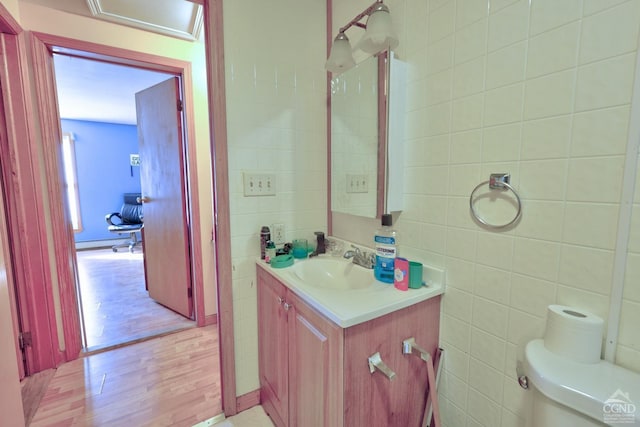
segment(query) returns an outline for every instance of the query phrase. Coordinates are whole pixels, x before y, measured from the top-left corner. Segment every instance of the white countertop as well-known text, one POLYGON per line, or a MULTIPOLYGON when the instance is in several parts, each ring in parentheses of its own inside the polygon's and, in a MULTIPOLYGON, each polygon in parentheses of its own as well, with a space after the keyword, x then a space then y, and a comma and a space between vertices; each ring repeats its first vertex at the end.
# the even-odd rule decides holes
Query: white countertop
MULTIPOLYGON (((312 307, 339 326, 345 328, 379 317, 437 296, 444 293, 444 271, 428 266, 424 266, 423 278, 426 285, 419 289, 410 289, 406 291, 401 291, 395 288, 393 284, 382 283, 376 280, 371 269, 372 285, 362 289, 338 290, 315 287, 299 280, 291 271, 291 267, 281 268, 273 268, 262 260, 258 259, 256 264, 276 278, 312 307)), ((307 260, 295 260, 296 264, 307 260)), ((320 255, 324 258, 331 255, 320 255)))

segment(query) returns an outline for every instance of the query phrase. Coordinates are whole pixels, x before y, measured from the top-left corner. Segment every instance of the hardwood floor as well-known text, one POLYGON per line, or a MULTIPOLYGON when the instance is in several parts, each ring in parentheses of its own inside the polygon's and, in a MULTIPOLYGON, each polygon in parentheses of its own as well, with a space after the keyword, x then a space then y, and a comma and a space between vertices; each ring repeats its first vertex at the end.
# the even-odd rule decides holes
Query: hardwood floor
POLYGON ((56 371, 55 369, 47 369, 47 370, 37 373, 23 379, 21 383, 21 392, 23 405, 25 424, 29 425, 35 414, 43 396, 47 390, 48 386, 56 371))
POLYGON ((222 413, 219 356, 219 343, 216 325, 199 328, 194 328, 102 353, 93 354, 62 365, 56 372, 50 383, 32 422, 31 427, 72 426, 191 426, 222 413))
POLYGON ((77 258, 81 295, 87 340, 87 350, 91 351, 138 340, 148 337, 194 326, 194 322, 157 303, 149 297, 145 287, 143 256, 139 248, 133 254, 122 248, 116 253, 108 249, 82 250, 77 252, 77 258))

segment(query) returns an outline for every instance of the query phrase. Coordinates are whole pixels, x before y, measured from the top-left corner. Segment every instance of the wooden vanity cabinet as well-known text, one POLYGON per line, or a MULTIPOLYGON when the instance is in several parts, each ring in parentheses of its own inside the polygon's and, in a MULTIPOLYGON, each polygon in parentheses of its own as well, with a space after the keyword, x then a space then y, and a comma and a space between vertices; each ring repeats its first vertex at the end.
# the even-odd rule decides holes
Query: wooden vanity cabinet
POLYGON ((266 271, 258 267, 259 376, 261 404, 278 427, 301 427, 324 426, 329 427, 420 426, 427 394, 426 365, 419 357, 402 355, 402 340, 413 336, 418 344, 434 354, 437 348, 439 323, 439 296, 375 319, 344 329, 324 317, 266 271), (370 374, 367 359, 376 352, 380 352, 382 359, 397 375, 392 382, 379 372, 370 374))
POLYGON ((259 367, 261 404, 277 426, 341 426, 342 402, 342 329, 323 318, 272 276, 258 268, 259 367))
POLYGON ((258 268, 258 325, 259 347, 259 376, 261 388, 260 393, 260 398, 264 408, 269 414, 277 426, 288 426, 289 399, 288 372, 289 368, 288 357, 288 351, 289 335, 287 327, 287 318, 288 314, 283 307, 283 302, 286 295, 285 288, 269 275, 258 268))
POLYGON ((406 355, 402 353, 402 341, 413 336, 418 345, 435 355, 438 345, 440 295, 433 298, 354 326, 344 329, 344 427, 354 427, 387 426, 417 427, 421 426, 427 394, 427 364, 415 355, 406 355), (380 372, 370 373, 367 361, 370 356, 378 351, 383 361, 397 376, 391 381, 380 372))

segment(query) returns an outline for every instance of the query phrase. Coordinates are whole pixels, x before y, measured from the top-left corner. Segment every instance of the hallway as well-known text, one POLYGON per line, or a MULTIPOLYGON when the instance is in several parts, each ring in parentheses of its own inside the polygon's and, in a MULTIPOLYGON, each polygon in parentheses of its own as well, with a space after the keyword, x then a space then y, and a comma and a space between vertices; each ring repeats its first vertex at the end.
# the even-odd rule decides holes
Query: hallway
POLYGON ((201 328, 193 328, 132 345, 80 358, 59 367, 50 383, 30 425, 34 427, 61 426, 190 426, 213 417, 222 412, 220 387, 219 342, 216 324, 201 328))

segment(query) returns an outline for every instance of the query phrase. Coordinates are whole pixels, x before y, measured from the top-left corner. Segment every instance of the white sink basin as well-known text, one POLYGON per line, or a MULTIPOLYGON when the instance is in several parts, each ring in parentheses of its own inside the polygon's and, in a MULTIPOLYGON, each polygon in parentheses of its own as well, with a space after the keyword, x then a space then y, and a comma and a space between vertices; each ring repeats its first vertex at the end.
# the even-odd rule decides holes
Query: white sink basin
POLYGON ((291 269, 291 274, 298 280, 307 285, 319 288, 338 290, 343 290, 362 289, 370 287, 375 281, 373 271, 360 266, 356 265, 350 260, 339 258, 316 257, 296 262, 291 269))
POLYGON ((259 258, 255 259, 257 266, 280 282, 309 305, 341 328, 347 328, 440 295, 444 292, 443 283, 445 279, 444 270, 424 265, 423 277, 428 284, 418 289, 410 289, 406 292, 397 290, 392 284, 379 282, 374 277, 373 271, 354 264, 349 260, 325 254, 310 259, 296 260, 294 264, 285 268, 274 268, 259 258))

